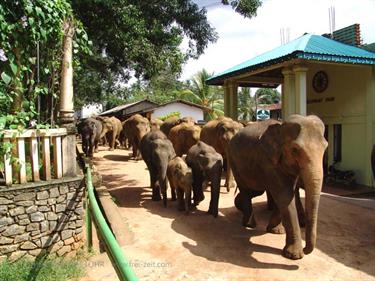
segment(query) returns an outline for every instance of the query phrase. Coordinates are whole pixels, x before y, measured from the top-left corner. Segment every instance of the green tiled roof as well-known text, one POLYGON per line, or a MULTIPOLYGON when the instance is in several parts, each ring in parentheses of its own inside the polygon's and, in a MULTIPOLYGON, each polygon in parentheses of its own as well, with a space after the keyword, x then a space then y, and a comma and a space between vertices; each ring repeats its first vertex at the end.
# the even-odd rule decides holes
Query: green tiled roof
POLYGON ((254 70, 271 65, 296 58, 308 60, 324 61, 357 64, 375 64, 375 53, 370 52, 359 48, 341 43, 319 35, 306 34, 284 45, 282 45, 270 51, 255 57, 214 76, 206 80, 207 84, 212 85, 222 85, 225 78, 231 77, 247 71, 254 70))

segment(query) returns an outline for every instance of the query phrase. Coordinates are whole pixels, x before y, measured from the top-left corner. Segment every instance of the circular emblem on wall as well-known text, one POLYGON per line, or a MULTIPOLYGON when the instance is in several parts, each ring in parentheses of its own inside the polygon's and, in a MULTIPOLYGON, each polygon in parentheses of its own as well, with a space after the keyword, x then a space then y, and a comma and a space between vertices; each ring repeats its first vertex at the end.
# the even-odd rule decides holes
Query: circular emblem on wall
POLYGON ((313 78, 312 85, 315 91, 319 93, 320 93, 326 90, 328 86, 328 76, 326 72, 322 71, 318 71, 314 76, 313 78))

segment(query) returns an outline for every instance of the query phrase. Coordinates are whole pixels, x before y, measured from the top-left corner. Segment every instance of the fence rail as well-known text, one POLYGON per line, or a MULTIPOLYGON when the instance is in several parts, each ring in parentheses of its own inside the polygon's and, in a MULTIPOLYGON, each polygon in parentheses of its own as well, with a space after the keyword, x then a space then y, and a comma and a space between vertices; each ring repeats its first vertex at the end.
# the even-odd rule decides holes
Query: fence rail
POLYGON ((6 152, 4 156, 4 167, 5 183, 8 187, 12 185, 15 177, 18 183, 23 184, 29 181, 36 182, 42 180, 51 180, 52 176, 57 179, 62 178, 64 174, 63 159, 64 156, 62 150, 67 132, 65 128, 60 128, 58 129, 31 129, 20 132, 16 130, 4 130, 0 142, 8 143, 6 152), (32 179, 27 180, 27 163, 30 163, 32 179), (18 159, 18 166, 11 163, 12 156, 18 159), (52 151, 53 155, 52 159, 53 161, 51 167, 51 145, 53 145, 52 151), (42 168, 42 173, 40 173, 40 164, 42 168), (50 172, 53 168, 53 174, 50 172))
POLYGON ((91 170, 88 165, 85 167, 86 171, 85 175, 87 191, 87 196, 86 221, 86 225, 87 241, 89 249, 93 248, 92 247, 92 231, 91 226, 93 221, 97 227, 100 237, 101 237, 106 249, 106 251, 118 276, 121 281, 138 281, 139 279, 135 274, 126 258, 124 256, 121 249, 105 219, 100 209, 96 199, 92 182, 91 170))

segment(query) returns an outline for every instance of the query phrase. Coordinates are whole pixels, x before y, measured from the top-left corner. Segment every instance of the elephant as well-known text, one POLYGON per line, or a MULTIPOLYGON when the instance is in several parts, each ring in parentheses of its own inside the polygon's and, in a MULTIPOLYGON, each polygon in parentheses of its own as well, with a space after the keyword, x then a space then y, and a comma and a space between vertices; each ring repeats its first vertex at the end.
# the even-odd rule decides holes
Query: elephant
POLYGON ((100 137, 100 139, 104 137, 108 137, 109 135, 109 140, 107 139, 109 143, 110 151, 112 151, 116 148, 117 144, 117 141, 120 135, 122 130, 122 126, 121 122, 118 118, 111 116, 113 117, 107 117, 97 116, 96 118, 102 122, 102 126, 103 128, 100 137))
POLYGON ((187 152, 190 148, 191 147, 199 141, 200 137, 201 129, 200 127, 196 125, 192 125, 184 122, 180 124, 175 126, 170 130, 168 138, 170 139, 174 147, 177 156, 182 156, 182 155, 187 153, 187 152))
POLYGON ((169 133, 170 131, 173 127, 182 123, 187 123, 193 125, 194 125, 194 119, 191 117, 186 117, 180 118, 176 116, 172 116, 172 117, 167 118, 160 127, 160 130, 167 136, 169 136, 169 133))
POLYGON ((235 187, 235 183, 230 165, 230 164, 227 160, 227 154, 228 146, 229 142, 232 138, 243 126, 243 125, 239 123, 228 117, 221 117, 210 121, 203 126, 200 137, 200 140, 214 147, 217 152, 221 154, 223 158, 226 162, 226 181, 225 185, 227 188, 228 193, 230 189, 235 187))
POLYGON ((267 229, 271 229, 278 226, 281 220, 286 232, 286 244, 282 252, 285 257, 292 259, 299 259, 312 252, 316 245, 318 209, 323 178, 323 155, 328 145, 324 137, 324 124, 318 117, 313 115, 307 116, 291 115, 282 123, 275 120, 266 120, 244 128, 232 138, 229 144, 229 159, 240 193, 247 195, 241 197, 240 205, 243 213, 243 224, 247 224, 252 214, 252 208, 248 199, 263 193, 265 190, 269 191, 277 207, 270 219, 267 229), (305 202, 306 216, 306 247, 302 249, 301 235, 296 208, 295 198, 295 191, 298 181, 302 181, 306 194, 305 202))
POLYGON ((203 182, 211 182, 211 198, 208 213, 213 215, 214 217, 218 217, 218 206, 219 202, 220 186, 221 176, 223 165, 223 159, 221 155, 215 151, 213 147, 199 140, 195 145, 190 148, 186 156, 186 162, 189 167, 191 167, 193 174, 193 195, 194 205, 198 205, 202 201, 204 200, 203 187, 203 182))
POLYGON ((176 192, 177 190, 178 210, 182 211, 185 210, 185 213, 188 214, 190 209, 191 201, 191 196, 193 181, 193 176, 191 168, 188 167, 186 163, 182 158, 178 156, 169 161, 167 168, 167 177, 171 188, 172 196, 172 200, 176 200, 176 192))
POLYGON ((163 121, 157 118, 154 119, 153 117, 150 121, 151 129, 152 130, 159 130, 161 126, 163 123, 163 121))
POLYGON ((161 200, 160 191, 161 191, 163 198, 163 202, 164 206, 167 206, 167 167, 170 160, 175 157, 175 152, 172 144, 168 138, 159 130, 157 131, 151 131, 146 134, 142 139, 140 143, 140 149, 142 157, 146 164, 148 168, 150 176, 150 185, 152 189, 152 200, 157 201, 161 200))
POLYGON ((127 119, 123 124, 123 130, 125 130, 125 135, 128 139, 129 143, 132 147, 133 153, 132 155, 135 160, 141 160, 141 154, 138 148, 142 138, 150 131, 150 123, 148 119, 144 117, 139 114, 135 114, 127 119))
POLYGON ((102 124, 100 121, 93 118, 87 118, 78 124, 78 131, 81 135, 82 139, 82 148, 84 152, 87 157, 92 157, 93 155, 93 151, 97 152, 98 150, 98 144, 102 130, 102 124))

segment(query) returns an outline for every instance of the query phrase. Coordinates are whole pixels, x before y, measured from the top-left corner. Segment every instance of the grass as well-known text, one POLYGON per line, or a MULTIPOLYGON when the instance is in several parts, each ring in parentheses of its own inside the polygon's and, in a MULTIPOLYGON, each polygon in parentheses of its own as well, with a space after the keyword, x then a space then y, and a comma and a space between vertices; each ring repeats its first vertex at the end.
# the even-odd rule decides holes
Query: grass
POLYGON ((80 258, 69 259, 60 257, 44 256, 46 257, 39 258, 33 261, 27 258, 22 258, 14 262, 7 260, 0 263, 0 280, 3 281, 71 281, 79 280, 85 273, 85 268, 82 257, 80 258))

